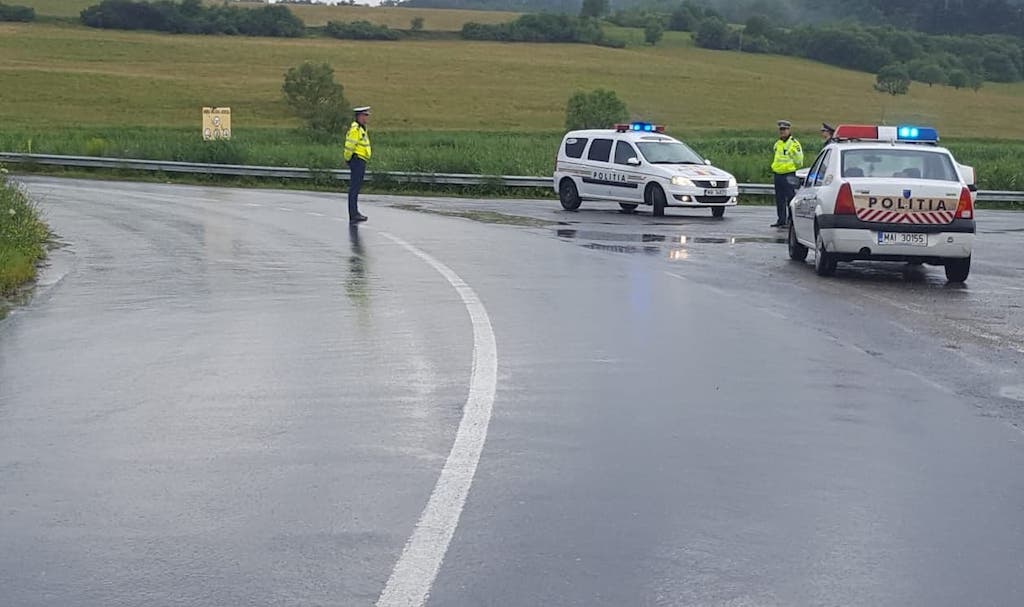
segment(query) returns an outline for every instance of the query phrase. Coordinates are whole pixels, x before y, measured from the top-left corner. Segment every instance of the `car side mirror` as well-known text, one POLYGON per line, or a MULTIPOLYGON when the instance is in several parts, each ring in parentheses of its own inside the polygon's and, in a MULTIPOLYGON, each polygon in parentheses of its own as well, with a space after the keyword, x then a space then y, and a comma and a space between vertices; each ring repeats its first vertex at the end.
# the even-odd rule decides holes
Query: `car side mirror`
POLYGON ((976 192, 979 190, 978 189, 977 185, 972 183, 968 185, 968 188, 970 192, 976 192))
POLYGON ((800 187, 803 187, 806 183, 809 172, 809 169, 800 169, 796 171, 796 175, 799 181, 800 187))
POLYGON ((712 161, 711 160, 706 158, 705 160, 704 158, 704 164, 709 166, 712 165, 712 161))
POLYGON ((637 166, 641 165, 641 161, 636 157, 630 157, 626 161, 628 165, 637 166))

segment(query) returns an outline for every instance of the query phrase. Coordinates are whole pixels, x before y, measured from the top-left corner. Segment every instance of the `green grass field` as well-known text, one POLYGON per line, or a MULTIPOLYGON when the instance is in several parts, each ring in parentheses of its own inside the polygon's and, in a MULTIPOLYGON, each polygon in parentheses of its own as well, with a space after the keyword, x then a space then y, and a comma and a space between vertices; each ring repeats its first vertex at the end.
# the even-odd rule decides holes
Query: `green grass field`
MULTIPOLYGON (((743 180, 760 181, 766 177, 765 158, 777 118, 790 118, 807 147, 814 149, 819 122, 880 122, 911 122, 935 125, 954 148, 964 147, 964 162, 976 164, 983 188, 1024 187, 1024 155, 1016 141, 1024 132, 1018 119, 1024 84, 987 84, 979 93, 914 84, 908 96, 891 98, 872 91, 873 76, 791 58, 708 51, 692 47, 687 34, 669 33, 661 45, 611 49, 585 45, 511 44, 451 40, 382 42, 194 36, 98 30, 67 24, 0 24, 0 143, 3 150, 26 150, 31 140, 35 152, 98 153, 200 159, 223 154, 255 163, 331 165, 337 150, 305 141, 281 99, 280 87, 285 70, 306 60, 330 62, 353 104, 373 104, 377 169, 542 174, 548 172, 563 122, 566 99, 575 90, 603 87, 615 90, 637 118, 657 121, 743 180), (228 150, 211 150, 198 142, 201 106, 232 106, 234 141, 228 150)), ((640 32, 613 28, 612 36, 626 37, 640 32)))
MULTIPOLYGON (((36 271, 35 264, 45 254, 44 245, 50 233, 42 222, 38 211, 21 190, 7 181, 6 175, 0 170, 0 297, 10 294, 19 285, 34 278, 36 271)), ((4 303, 0 299, 0 318, 4 315, 4 303)))

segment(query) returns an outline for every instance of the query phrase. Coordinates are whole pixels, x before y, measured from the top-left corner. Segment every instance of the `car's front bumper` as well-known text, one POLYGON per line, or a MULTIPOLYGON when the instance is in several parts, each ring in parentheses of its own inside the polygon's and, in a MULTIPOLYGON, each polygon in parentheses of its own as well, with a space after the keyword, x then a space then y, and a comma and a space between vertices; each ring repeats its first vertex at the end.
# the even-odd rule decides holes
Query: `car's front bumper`
POLYGON ((679 207, 719 207, 736 206, 738 202, 738 187, 726 188, 726 194, 718 196, 705 196, 705 190, 701 188, 670 186, 667 188, 667 200, 668 206, 679 207))

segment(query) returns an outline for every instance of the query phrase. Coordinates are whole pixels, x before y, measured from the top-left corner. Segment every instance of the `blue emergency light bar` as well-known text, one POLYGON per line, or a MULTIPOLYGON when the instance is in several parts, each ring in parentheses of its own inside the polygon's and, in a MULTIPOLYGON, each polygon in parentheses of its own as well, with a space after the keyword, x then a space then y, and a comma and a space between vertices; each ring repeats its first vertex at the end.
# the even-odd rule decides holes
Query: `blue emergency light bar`
POLYGON ((616 131, 621 132, 629 131, 646 132, 652 132, 663 133, 665 128, 664 126, 643 122, 633 122, 626 124, 616 124, 615 127, 616 131))
POLYGON ((936 129, 928 127, 904 126, 897 127, 897 139, 901 141, 910 141, 935 142, 939 140, 939 136, 936 129))

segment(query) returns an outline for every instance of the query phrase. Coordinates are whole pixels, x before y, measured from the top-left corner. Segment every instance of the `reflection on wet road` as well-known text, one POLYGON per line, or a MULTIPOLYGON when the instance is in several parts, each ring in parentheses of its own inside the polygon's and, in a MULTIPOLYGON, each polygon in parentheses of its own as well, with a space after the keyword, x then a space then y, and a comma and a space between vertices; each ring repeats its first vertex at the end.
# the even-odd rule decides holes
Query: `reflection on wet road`
MULTIPOLYGON (((1019 605, 1024 594, 1024 433, 1023 257, 1018 242, 1024 215, 978 211, 981 228, 973 275, 965 287, 949 288, 937 268, 877 263, 841 266, 836 279, 818 279, 809 264, 790 262, 769 208, 734 208, 721 220, 680 211, 660 219, 591 206, 569 214, 555 202, 366 197, 374 222, 348 228, 339 195, 30 178, 26 184, 65 243, 32 300, 0 323, 0 583, 4 605, 374 605, 394 571, 430 497, 464 506, 426 605, 840 605, 901 606, 1019 605), (450 500, 435 490, 472 396, 471 379, 489 367, 497 384, 490 424, 469 423, 481 459, 451 465, 472 488, 450 500), (472 297, 486 308, 499 356, 496 363, 477 352, 472 297)), ((412 577, 430 580, 435 564, 413 557, 412 577)), ((429 538, 446 529, 419 528, 429 538)))

